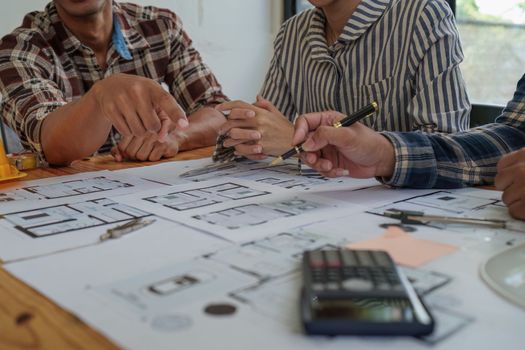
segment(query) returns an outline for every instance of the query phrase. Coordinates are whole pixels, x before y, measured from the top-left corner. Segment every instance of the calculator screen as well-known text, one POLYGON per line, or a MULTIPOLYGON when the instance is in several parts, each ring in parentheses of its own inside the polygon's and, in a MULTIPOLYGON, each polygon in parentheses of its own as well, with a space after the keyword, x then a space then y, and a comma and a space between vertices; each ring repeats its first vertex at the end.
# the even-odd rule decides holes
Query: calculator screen
POLYGON ((350 319, 375 322, 414 322, 414 315, 412 307, 408 299, 404 298, 386 299, 388 298, 354 298, 352 299, 327 299, 314 302, 312 309, 315 318, 320 319, 350 319))

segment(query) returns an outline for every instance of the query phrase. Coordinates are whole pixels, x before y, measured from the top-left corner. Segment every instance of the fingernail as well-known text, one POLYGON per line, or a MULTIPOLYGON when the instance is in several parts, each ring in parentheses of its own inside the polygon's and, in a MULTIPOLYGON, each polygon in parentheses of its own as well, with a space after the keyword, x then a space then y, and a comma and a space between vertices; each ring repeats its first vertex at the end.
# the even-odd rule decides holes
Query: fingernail
POLYGON ((304 141, 303 148, 303 150, 308 151, 312 149, 315 145, 314 141, 312 139, 308 139, 305 143, 304 141))
POLYGON ((250 134, 250 137, 253 139, 260 139, 261 137, 260 133, 258 132, 254 132, 250 134))
POLYGON ((340 169, 336 170, 336 176, 342 177, 343 176, 349 176, 349 171, 345 169, 340 169))
POLYGON ((330 164, 325 163, 322 165, 322 169, 325 171, 327 171, 331 170, 331 168, 330 164))
POLYGON ((177 123, 178 123, 178 124, 181 128, 185 128, 189 126, 189 122, 185 119, 181 118, 182 119, 179 119, 177 123))
POLYGON ((313 154, 307 154, 306 156, 307 162, 311 164, 315 163, 316 160, 316 156, 313 154))
POLYGON ((251 111, 247 111, 245 115, 248 117, 255 117, 256 115, 256 113, 255 112, 250 110, 251 111))
POLYGON ((254 148, 254 153, 260 153, 262 152, 262 148, 261 146, 257 146, 255 147, 254 148))

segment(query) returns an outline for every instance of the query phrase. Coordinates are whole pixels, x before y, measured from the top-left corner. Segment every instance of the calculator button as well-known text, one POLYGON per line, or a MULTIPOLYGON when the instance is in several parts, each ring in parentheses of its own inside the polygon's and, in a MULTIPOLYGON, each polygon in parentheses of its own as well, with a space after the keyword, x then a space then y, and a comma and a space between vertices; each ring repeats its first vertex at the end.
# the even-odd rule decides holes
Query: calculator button
POLYGON ((368 251, 357 250, 356 253, 358 259, 360 264, 364 266, 373 266, 375 265, 368 251))
POLYGON ((309 254, 309 262, 311 267, 314 268, 321 268, 325 266, 324 258, 322 252, 318 250, 314 250, 316 251, 310 251, 309 254))
POLYGON ((352 279, 348 279, 343 281, 342 284, 343 288, 354 291, 367 291, 372 289, 374 284, 370 281, 363 279, 358 278, 354 278, 352 279))
POLYGON ((374 254, 374 258, 378 265, 388 268, 391 268, 393 265, 392 261, 386 253, 382 251, 378 251, 374 254))
POLYGON ((312 285, 312 289, 317 292, 323 291, 324 289, 324 284, 320 283, 313 283, 312 285))
POLYGON ((386 291, 391 289, 391 285, 385 282, 381 283, 379 283, 376 285, 376 289, 386 291))
POLYGON ((346 267, 356 266, 358 264, 355 256, 353 251, 349 250, 342 250, 341 252, 343 265, 346 267))
POLYGON ((330 251, 324 251, 325 256, 327 265, 329 267, 336 268, 340 268, 341 266, 341 262, 338 251, 332 251, 334 250, 330 251))
POLYGON ((325 286, 326 290, 331 290, 333 291, 341 289, 339 287, 339 283, 331 282, 328 283, 326 283, 325 286))

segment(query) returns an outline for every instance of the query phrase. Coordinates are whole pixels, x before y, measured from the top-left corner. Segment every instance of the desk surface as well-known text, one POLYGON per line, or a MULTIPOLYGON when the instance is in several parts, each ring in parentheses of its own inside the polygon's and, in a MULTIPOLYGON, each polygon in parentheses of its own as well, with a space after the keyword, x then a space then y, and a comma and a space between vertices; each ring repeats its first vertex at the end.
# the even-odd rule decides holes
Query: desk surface
MULTIPOLYGON (((451 239, 463 248, 445 259, 439 259, 428 265, 430 271, 450 271, 455 282, 447 285, 447 289, 433 301, 438 306, 457 308, 458 317, 473 322, 471 316, 478 317, 473 326, 465 327, 462 334, 450 338, 439 348, 474 348, 478 349, 491 348, 503 344, 512 344, 504 348, 516 348, 517 344, 523 343, 524 336, 520 329, 525 317, 525 313, 496 295, 480 280, 477 274, 480 261, 505 247, 510 242, 525 243, 525 237, 519 234, 498 236, 492 235, 482 235, 474 240, 467 240, 467 235, 452 231, 443 233, 443 244, 451 239), (456 306, 463 304, 462 309, 456 306)), ((56 349, 66 348, 93 349, 117 349, 118 347, 104 336, 90 327, 76 316, 62 309, 53 302, 0 268, 0 349, 25 349, 29 348, 56 349)), ((34 179, 106 169, 113 170, 146 165, 143 163, 114 163, 109 155, 73 163, 70 167, 60 168, 39 169, 30 172, 28 179, 34 179)), ((207 148, 181 154, 172 160, 195 159, 211 155, 212 148, 207 148)), ((260 342, 258 348, 272 347, 260 342)), ((413 346, 408 348, 422 348, 417 344, 407 344, 413 346)), ((76 268, 71 270, 72 274, 79 273, 76 268)), ((261 338, 266 338, 267 334, 261 334, 261 338)), ((311 343, 312 349, 317 344, 311 343)))
MULTIPOLYGON (((84 323, 74 315, 65 311, 33 289, 9 274, 0 267, 0 349, 60 349, 64 348, 87 349, 118 349, 118 347, 84 323)), ((160 163, 150 163, 132 162, 116 163, 110 155, 74 162, 68 167, 31 170, 25 179, 29 180, 99 170, 114 170, 160 163)), ((185 160, 203 158, 211 155, 214 147, 208 147, 179 154, 175 157, 161 162, 177 160, 185 160)))

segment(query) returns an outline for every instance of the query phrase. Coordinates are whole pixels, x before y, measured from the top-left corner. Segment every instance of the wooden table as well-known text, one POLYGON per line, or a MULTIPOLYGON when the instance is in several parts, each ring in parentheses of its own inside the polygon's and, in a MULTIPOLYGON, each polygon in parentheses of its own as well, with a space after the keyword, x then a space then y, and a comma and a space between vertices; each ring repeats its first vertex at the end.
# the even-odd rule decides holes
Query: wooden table
MULTIPOLYGON (((118 349, 118 347, 103 336, 98 333, 74 315, 65 311, 35 290, 31 288, 11 275, 0 267, 0 349, 110 349, 118 349)), ((100 156, 85 160, 73 162, 70 167, 38 169, 31 170, 25 179, 35 179, 100 170, 114 170, 154 164, 167 161, 196 159, 210 156, 213 150, 213 146, 192 151, 183 152, 173 158, 154 163, 130 162, 118 163, 114 162, 112 156, 100 156)))

